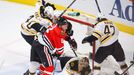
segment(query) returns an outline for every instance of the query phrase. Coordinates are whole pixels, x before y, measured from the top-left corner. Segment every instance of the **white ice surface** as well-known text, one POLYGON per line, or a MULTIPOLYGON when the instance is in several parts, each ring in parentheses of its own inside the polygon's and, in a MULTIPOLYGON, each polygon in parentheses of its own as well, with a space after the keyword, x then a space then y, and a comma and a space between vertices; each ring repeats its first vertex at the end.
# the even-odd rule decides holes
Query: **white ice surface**
MULTIPOLYGON (((12 3, 4 1, 0 1, 0 75, 22 75, 28 67, 30 52, 30 48, 29 44, 27 44, 21 36, 20 31, 20 24, 26 20, 29 16, 30 15, 34 13, 34 7, 12 3)), ((125 51, 126 56, 126 60, 129 66, 129 61, 132 60, 134 49, 134 36, 133 36, 129 34, 123 33, 125 32, 120 32, 119 38, 119 42, 120 40, 122 46, 125 51)), ((81 41, 85 36, 87 27, 73 22, 72 21, 73 25, 74 33, 74 37, 78 43, 78 51, 82 53, 88 53, 92 48, 87 44, 82 45, 81 42, 81 41)), ((65 42, 65 50, 70 50, 68 43, 65 42)), ((113 68, 114 64, 113 66, 108 63, 103 63, 104 67, 108 67, 112 66, 113 68)), ((130 70, 130 75, 133 75, 134 71, 134 67, 133 66, 130 70)), ((108 71, 110 71, 109 67, 107 70, 108 71)), ((113 63, 115 62, 110 62, 113 63)), ((108 62, 107 60, 106 62, 108 62)))

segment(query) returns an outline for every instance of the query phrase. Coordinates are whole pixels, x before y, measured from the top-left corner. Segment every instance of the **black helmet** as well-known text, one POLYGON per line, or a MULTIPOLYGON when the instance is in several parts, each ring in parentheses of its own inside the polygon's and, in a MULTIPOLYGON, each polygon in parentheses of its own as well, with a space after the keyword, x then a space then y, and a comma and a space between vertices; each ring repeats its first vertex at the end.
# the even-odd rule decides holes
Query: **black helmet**
POLYGON ((105 18, 105 15, 101 13, 98 13, 98 15, 96 21, 100 22, 108 19, 105 18))
POLYGON ((61 17, 59 19, 58 17, 57 24, 60 25, 68 24, 68 22, 65 18, 61 17))

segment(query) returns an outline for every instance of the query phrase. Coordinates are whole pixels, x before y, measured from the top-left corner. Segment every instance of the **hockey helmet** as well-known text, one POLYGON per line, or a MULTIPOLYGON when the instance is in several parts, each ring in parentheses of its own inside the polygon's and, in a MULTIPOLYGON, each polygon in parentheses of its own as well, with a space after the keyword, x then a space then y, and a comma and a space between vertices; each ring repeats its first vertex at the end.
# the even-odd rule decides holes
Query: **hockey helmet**
POLYGON ((56 10, 56 6, 55 8, 54 4, 48 3, 46 3, 45 7, 50 6, 54 9, 52 10, 56 10))
POLYGON ((72 26, 71 22, 68 21, 68 26, 66 32, 68 36, 72 36, 73 34, 72 26))
POLYGON ((47 3, 45 6, 44 13, 45 15, 52 19, 54 15, 54 10, 56 9, 53 4, 47 3))
POLYGON ((99 13, 96 19, 96 21, 100 21, 105 18, 105 15, 101 13, 99 13))
POLYGON ((61 17, 59 19, 58 17, 57 23, 59 26, 67 24, 68 26, 68 22, 65 18, 61 17))
POLYGON ((81 75, 85 75, 86 72, 88 72, 88 75, 91 71, 89 63, 89 59, 86 57, 81 57, 79 58, 77 59, 79 60, 75 60, 69 63, 70 69, 71 70, 76 71, 81 73, 81 75))
POLYGON ((68 21, 68 30, 72 30, 72 26, 71 22, 68 21))

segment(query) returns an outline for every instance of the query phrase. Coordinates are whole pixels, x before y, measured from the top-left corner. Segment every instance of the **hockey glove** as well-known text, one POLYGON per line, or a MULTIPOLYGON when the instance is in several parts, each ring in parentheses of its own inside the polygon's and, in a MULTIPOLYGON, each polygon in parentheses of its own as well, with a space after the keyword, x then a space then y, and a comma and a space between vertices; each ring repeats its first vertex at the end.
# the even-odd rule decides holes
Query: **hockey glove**
POLYGON ((87 43, 88 43, 88 37, 86 37, 82 40, 82 44, 87 43))
POLYGON ((68 41, 69 45, 70 45, 71 49, 76 50, 77 50, 77 42, 73 39, 70 38, 68 41))
POLYGON ((86 43, 90 43, 91 47, 92 46, 92 42, 96 40, 97 40, 99 39, 92 35, 87 37, 86 37, 82 40, 82 44, 86 43))
POLYGON ((69 21, 68 23, 68 27, 66 31, 66 32, 68 36, 72 36, 73 34, 72 25, 69 21))
POLYGON ((86 37, 82 40, 82 44, 87 43, 89 43, 92 47, 92 42, 88 42, 88 37, 86 37))
POLYGON ((68 36, 72 36, 73 34, 73 30, 69 30, 71 31, 66 31, 66 32, 68 36))

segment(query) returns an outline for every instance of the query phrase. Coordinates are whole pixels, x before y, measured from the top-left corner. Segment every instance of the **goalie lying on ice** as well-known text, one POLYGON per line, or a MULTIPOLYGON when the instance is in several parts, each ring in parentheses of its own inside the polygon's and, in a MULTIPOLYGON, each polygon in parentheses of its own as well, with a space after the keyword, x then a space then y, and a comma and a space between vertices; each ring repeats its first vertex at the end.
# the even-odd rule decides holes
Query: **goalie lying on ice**
MULTIPOLYGON (((89 61, 87 57, 78 57, 70 58, 70 60, 65 63, 67 64, 64 65, 65 62, 62 62, 63 60, 67 60, 65 59, 69 57, 60 57, 59 59, 61 62, 60 61, 61 68, 64 66, 63 70, 61 72, 58 70, 59 68, 59 66, 55 66, 58 67, 58 69, 55 70, 54 75, 88 75, 91 71, 89 64, 89 61)), ((58 62, 57 64, 59 64, 58 62)))

